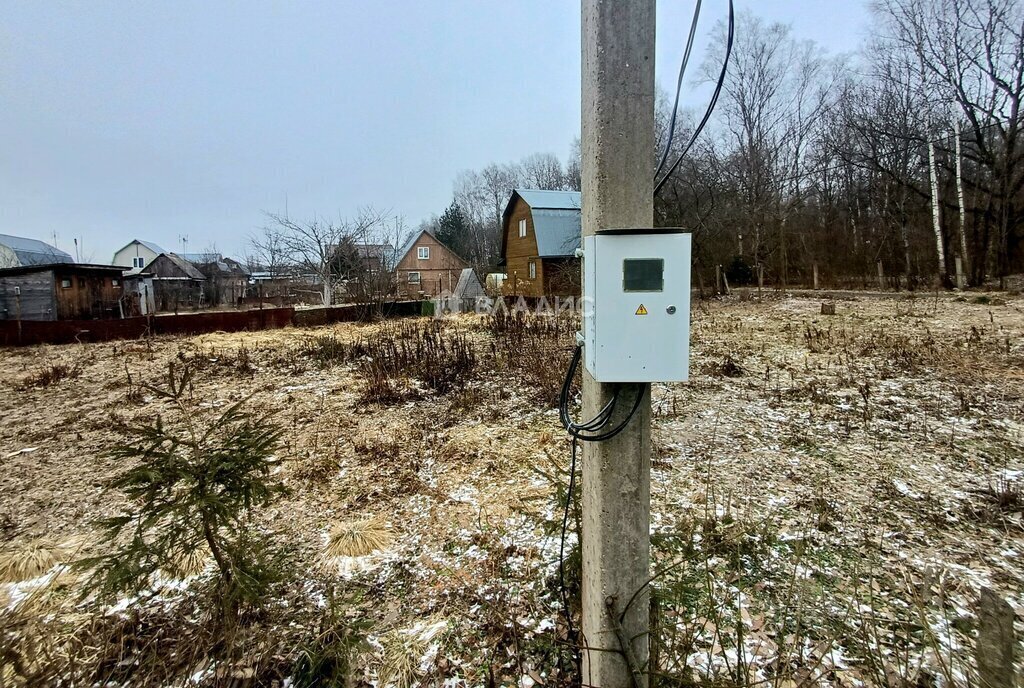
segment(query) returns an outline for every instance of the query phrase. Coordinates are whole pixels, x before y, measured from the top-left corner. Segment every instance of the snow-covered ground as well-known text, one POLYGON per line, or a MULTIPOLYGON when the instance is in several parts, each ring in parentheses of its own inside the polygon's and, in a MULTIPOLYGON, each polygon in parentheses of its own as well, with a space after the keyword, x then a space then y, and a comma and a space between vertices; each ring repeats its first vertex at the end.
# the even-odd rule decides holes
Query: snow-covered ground
MULTIPOLYGON (((1021 500, 1024 433, 1024 298, 998 295, 978 304, 973 296, 838 300, 836 316, 820 316, 821 299, 772 297, 694 303, 690 383, 654 386, 652 542, 660 620, 654 643, 660 670, 682 680, 725 680, 775 685, 880 685, 898 675, 923 685, 966 684, 972 675, 972 642, 979 589, 993 588, 1024 618, 1024 529, 1021 500)), ((119 467, 103 453, 113 443, 112 419, 139 419, 167 409, 137 384, 157 382, 171 360, 194 366, 193 399, 198 417, 250 394, 253 408, 273 411, 286 428, 283 473, 292 493, 258 516, 259 524, 290 547, 296 582, 264 625, 268 630, 306 626, 324 609, 327 592, 347 591, 345 614, 365 627, 357 665, 366 682, 443 681, 446 685, 551 684, 563 679, 557 655, 566 635, 558 579, 561 513, 569 450, 554 410, 539 401, 529 376, 493 353, 490 333, 477 316, 461 316, 442 327, 467 333, 477 352, 477 372, 463 390, 437 395, 410 379, 410 400, 384 407, 363 400, 364 381, 353 364, 312 359, 303 344, 327 334, 348 343, 390 326, 356 325, 0 351, 0 535, 7 550, 36 539, 96 541, 92 520, 117 511, 120 497, 103 486, 119 467), (382 516, 392 535, 387 546, 365 557, 326 561, 321 550, 332 525, 382 516), (58 363, 75 373, 48 387, 23 387, 29 376, 58 363)), ((244 660, 244 675, 286 677, 295 647, 281 641, 281 649, 244 660)), ((90 612, 66 595, 40 613, 85 624, 90 612)), ((9 586, 2 596, 13 610, 39 582, 9 586)), ((226 674, 208 662, 184 675, 206 683, 226 674)), ((160 604, 180 597, 183 585, 171 584, 160 604)), ((548 365, 563 366, 570 339, 548 365)), ((134 602, 125 601, 111 613, 128 614, 134 602)))

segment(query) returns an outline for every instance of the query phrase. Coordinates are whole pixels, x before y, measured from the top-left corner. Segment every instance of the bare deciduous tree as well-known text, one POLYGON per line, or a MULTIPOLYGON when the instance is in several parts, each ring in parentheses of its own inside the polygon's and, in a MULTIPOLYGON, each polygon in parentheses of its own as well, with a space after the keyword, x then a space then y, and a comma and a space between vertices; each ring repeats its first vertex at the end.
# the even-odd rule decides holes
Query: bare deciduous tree
POLYGON ((366 208, 354 219, 329 220, 318 217, 304 222, 294 221, 285 215, 266 213, 269 222, 263 229, 263 245, 282 251, 288 262, 307 274, 314 276, 321 286, 322 305, 329 306, 333 303, 335 287, 343 276, 339 268, 339 252, 343 247, 365 242, 385 216, 372 208, 366 208))

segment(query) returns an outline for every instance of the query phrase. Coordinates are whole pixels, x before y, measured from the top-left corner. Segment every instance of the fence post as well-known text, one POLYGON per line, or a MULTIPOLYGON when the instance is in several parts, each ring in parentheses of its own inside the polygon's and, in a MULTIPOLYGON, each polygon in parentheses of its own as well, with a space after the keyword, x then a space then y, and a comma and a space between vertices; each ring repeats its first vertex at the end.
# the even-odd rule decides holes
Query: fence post
POLYGON ((877 263, 878 285, 880 290, 885 290, 885 282, 883 264, 881 260, 878 260, 877 263))
POLYGON ((15 298, 16 312, 17 330, 18 340, 19 346, 22 342, 22 320, 21 297, 21 290, 20 286, 15 286, 15 298))

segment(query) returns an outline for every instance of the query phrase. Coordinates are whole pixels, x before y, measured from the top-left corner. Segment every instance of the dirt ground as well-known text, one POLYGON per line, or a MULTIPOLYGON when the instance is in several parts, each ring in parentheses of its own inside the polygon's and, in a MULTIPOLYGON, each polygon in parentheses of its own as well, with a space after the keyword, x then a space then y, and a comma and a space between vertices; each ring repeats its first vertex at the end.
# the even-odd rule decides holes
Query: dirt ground
MULTIPOLYGON (((1002 294, 958 295, 836 299, 836 315, 820 315, 822 297, 737 296, 693 305, 690 382, 653 388, 652 534, 655 569, 671 569, 653 585, 665 615, 655 640, 660 670, 677 677, 779 685, 883 685, 899 676, 926 686, 976 681, 972 646, 980 590, 989 587, 1012 606, 1020 635, 1024 616, 1024 298, 1002 294)), ((541 684, 552 675, 550 650, 564 634, 556 579, 560 512, 569 448, 556 413, 515 370, 484 364, 466 387, 440 395, 407 380, 419 393, 397 404, 370 404, 356 364, 319 361, 307 345, 331 334, 339 343, 356 341, 388 325, 343 324, 331 327, 0 350, 0 545, 10 548, 35 539, 95 541, 94 520, 116 513, 123 502, 104 485, 121 467, 106 454, 117 438, 113 424, 169 411, 165 402, 139 385, 160 383, 170 363, 194 368, 191 395, 198 418, 245 397, 254 410, 269 411, 286 427, 282 475, 291 493, 259 517, 266 528, 295 548, 300 573, 363 590, 358 607, 371 626, 362 670, 368 680, 397 683, 446 678, 450 685, 541 684), (369 556, 330 561, 321 553, 332 525, 375 517, 387 522, 391 544, 369 556), (408 681, 393 669, 396 653, 410 656, 408 681)), ((481 360, 488 359, 490 334, 478 316, 459 316, 444 328, 467 333, 481 360)), ((6 585, 12 600, 33 583, 6 585)))

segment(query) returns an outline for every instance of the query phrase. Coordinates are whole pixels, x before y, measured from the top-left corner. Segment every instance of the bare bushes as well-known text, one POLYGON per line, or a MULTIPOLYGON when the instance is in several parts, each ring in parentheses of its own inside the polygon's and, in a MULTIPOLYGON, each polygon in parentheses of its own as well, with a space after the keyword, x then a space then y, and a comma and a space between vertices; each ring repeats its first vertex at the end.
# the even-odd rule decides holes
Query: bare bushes
POLYGON ((364 401, 383 404, 398 402, 418 396, 420 387, 442 394, 461 388, 477 374, 477 356, 465 333, 446 328, 442 321, 428 321, 424 323, 404 322, 383 328, 375 334, 352 345, 352 353, 357 359, 357 368, 367 382, 362 397, 364 401))
POLYGON ((513 373, 518 379, 525 381, 532 387, 539 401, 549 405, 557 404, 560 389, 572 355, 574 334, 579 328, 579 317, 570 312, 538 316, 500 310, 485 319, 485 327, 492 337, 492 353, 496 370, 513 373))
POLYGON ((352 362, 366 382, 360 398, 366 403, 391 404, 417 398, 425 391, 444 394, 462 387, 477 374, 477 356, 465 333, 449 327, 442 321, 402 321, 386 324, 372 333, 352 341, 344 341, 332 333, 311 337, 304 341, 299 353, 321 368, 352 362))
POLYGON ((327 334, 316 335, 305 339, 300 348, 300 353, 312 361, 320 368, 326 368, 332 365, 344 363, 350 360, 352 356, 349 345, 332 332, 327 334))
POLYGON ((479 327, 464 327, 462 323, 443 320, 406 320, 387 323, 358 338, 346 341, 332 332, 305 338, 296 355, 322 369, 337 365, 352 364, 365 382, 361 395, 361 402, 388 405, 416 399, 429 394, 458 393, 453 404, 458 408, 460 396, 479 397, 481 392, 467 384, 484 376, 485 369, 502 376, 509 375, 526 384, 537 399, 546 404, 555 404, 572 351, 573 336, 579 327, 579 318, 573 313, 538 315, 502 310, 483 319, 479 327))

